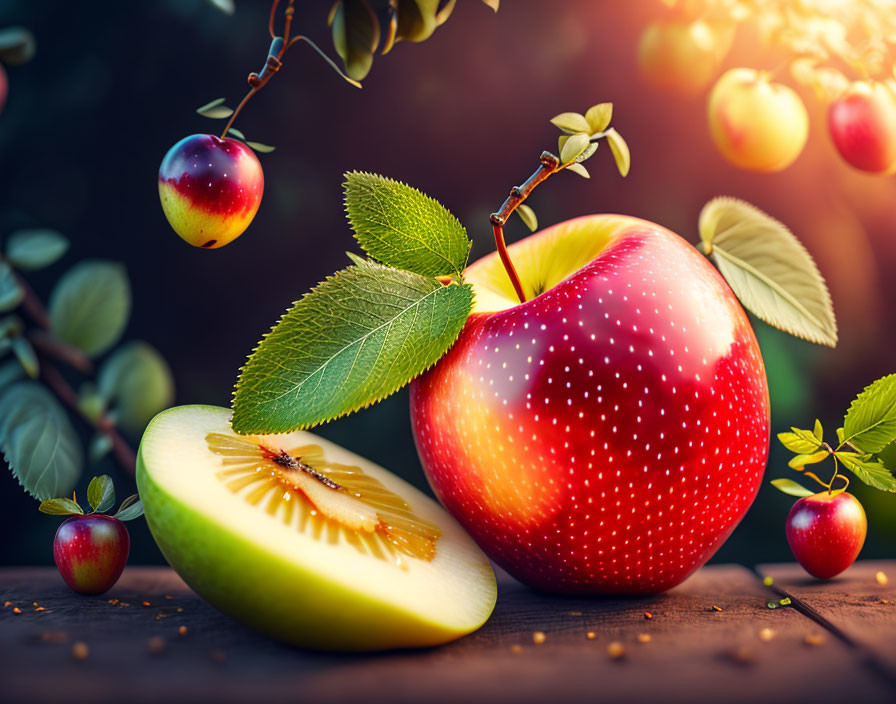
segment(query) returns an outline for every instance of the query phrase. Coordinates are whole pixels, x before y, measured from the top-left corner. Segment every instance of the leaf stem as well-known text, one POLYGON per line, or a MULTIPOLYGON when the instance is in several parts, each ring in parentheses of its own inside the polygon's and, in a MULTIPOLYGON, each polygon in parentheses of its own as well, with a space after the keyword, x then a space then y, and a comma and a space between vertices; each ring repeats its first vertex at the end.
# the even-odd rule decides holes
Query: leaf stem
POLYGON ((532 175, 521 185, 512 188, 508 197, 497 212, 491 214, 490 219, 493 228, 495 241, 498 254, 521 304, 527 301, 519 276, 509 256, 504 236, 503 228, 511 214, 524 202, 535 188, 549 177, 564 168, 558 157, 549 152, 545 151, 540 155, 540 165, 532 175))
POLYGON ((104 412, 94 422, 86 417, 79 403, 78 395, 57 369, 48 360, 41 360, 40 367, 40 372, 42 380, 56 395, 61 401, 111 441, 113 454, 118 462, 127 472, 133 476, 136 470, 136 454, 127 442, 121 435, 110 418, 104 412))

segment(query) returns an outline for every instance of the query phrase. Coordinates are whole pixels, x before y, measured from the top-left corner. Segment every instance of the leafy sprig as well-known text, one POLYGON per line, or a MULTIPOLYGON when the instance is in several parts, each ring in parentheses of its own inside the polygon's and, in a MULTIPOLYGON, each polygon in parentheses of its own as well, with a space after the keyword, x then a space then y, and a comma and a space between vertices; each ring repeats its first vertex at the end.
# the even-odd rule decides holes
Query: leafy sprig
POLYGON ((172 374, 165 360, 151 345, 133 341, 115 349, 129 321, 131 296, 130 285, 123 268, 117 263, 99 260, 84 260, 62 273, 52 290, 47 309, 22 274, 53 266, 69 251, 69 242, 63 235, 49 229, 20 230, 9 236, 0 259, 0 314, 8 314, 0 320, 0 357, 11 357, 0 364, 0 450, 15 477, 27 492, 41 500, 70 493, 79 480, 85 461, 85 452, 71 419, 78 416, 93 433, 88 456, 95 463, 110 453, 132 474, 135 468, 135 454, 121 432, 140 432, 151 417, 171 403, 173 396, 172 374), (76 373, 82 378, 79 386, 73 388, 71 378, 76 373))
MULTIPOLYGON (((791 431, 778 434, 779 441, 795 455, 788 463, 791 468, 816 481, 829 492, 843 492, 849 484, 849 478, 840 471, 841 466, 867 485, 885 491, 896 492, 896 479, 891 471, 895 468, 887 466, 885 451, 896 443, 896 374, 891 374, 875 381, 856 397, 846 414, 842 426, 836 430, 837 441, 831 445, 825 441, 821 422, 817 419, 812 431, 792 427, 791 431), (834 462, 834 471, 829 481, 825 482, 814 472, 806 470, 806 466, 820 463, 830 457, 834 462)), ((807 496, 815 493, 790 479, 776 479, 770 483, 785 493, 796 496, 807 496)))
MULTIPOLYGON (((94 476, 88 486, 87 493, 88 503, 91 509, 90 514, 106 514, 114 506, 116 498, 113 480, 107 475, 94 476)), ((43 500, 39 506, 41 512, 51 515, 85 515, 84 511, 77 500, 76 494, 72 493, 72 499, 64 497, 43 500)), ((135 519, 143 515, 143 505, 138 495, 134 494, 124 500, 112 517, 122 521, 127 521, 135 519)))

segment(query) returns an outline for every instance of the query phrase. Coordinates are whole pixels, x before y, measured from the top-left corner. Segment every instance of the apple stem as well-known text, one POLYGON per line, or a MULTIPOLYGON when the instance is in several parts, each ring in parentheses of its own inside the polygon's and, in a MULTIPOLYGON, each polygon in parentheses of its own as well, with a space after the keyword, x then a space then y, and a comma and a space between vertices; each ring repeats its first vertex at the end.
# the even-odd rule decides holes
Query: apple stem
POLYGON ((274 28, 276 13, 280 0, 273 0, 269 20, 269 31, 272 42, 266 62, 261 74, 253 72, 249 74, 248 79, 250 89, 235 109, 227 123, 221 135, 221 140, 225 139, 236 118, 250 99, 267 84, 283 65, 283 55, 296 43, 303 41, 311 45, 318 54, 338 73, 348 82, 360 88, 360 84, 343 73, 339 68, 314 42, 302 35, 290 37, 292 21, 294 14, 294 0, 288 0, 288 4, 284 11, 285 18, 283 36, 278 38, 274 28))
POLYGON ((519 277, 509 255, 504 237, 503 228, 511 214, 526 200, 536 186, 561 169, 562 165, 559 158, 549 152, 545 151, 540 155, 540 164, 538 168, 522 185, 513 187, 508 197, 497 212, 491 214, 490 219, 493 228, 496 246, 499 256, 518 297, 521 304, 527 300, 519 277))

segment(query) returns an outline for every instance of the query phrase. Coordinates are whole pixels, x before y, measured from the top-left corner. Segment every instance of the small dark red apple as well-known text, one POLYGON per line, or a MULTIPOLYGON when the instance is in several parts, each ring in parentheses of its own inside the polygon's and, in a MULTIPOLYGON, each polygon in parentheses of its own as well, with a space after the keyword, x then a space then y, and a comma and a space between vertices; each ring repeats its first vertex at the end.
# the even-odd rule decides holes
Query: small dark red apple
POLYGON ((859 554, 864 543, 867 531, 867 520, 863 507, 854 496, 846 492, 835 494, 826 491, 798 499, 793 506, 786 520, 786 537, 794 556, 807 572, 820 579, 829 579, 841 573, 853 563, 859 554))
POLYGON ((896 169, 896 98, 890 88, 881 83, 859 81, 855 83, 839 98, 830 105, 828 113, 829 132, 838 151, 845 160, 857 169, 877 174, 892 174, 896 169))
POLYGON ((61 524, 56 533, 53 550, 55 562, 63 578, 72 590, 84 594, 100 594, 111 588, 119 578, 127 562, 129 551, 129 535, 122 521, 106 514, 73 515, 61 524))

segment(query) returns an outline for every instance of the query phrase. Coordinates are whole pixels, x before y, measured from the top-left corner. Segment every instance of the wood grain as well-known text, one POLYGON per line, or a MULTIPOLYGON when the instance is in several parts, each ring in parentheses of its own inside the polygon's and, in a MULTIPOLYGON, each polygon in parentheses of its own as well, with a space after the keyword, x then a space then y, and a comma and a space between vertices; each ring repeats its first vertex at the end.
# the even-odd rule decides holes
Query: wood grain
MULTIPOLYGON (((204 603, 170 569, 130 567, 109 595, 82 598, 69 592, 53 569, 0 569, 0 599, 19 607, 23 614, 12 614, 13 605, 0 610, 0 700, 15 702, 256 702, 279 701, 326 702, 525 702, 614 700, 630 702, 840 702, 846 696, 866 702, 892 702, 895 694, 886 681, 865 669, 861 653, 826 633, 819 625, 793 609, 768 610, 766 603, 773 596, 752 572, 737 566, 706 567, 678 588, 661 596, 623 599, 569 599, 540 595, 499 574, 499 601, 491 620, 475 634, 437 649, 359 655, 315 653, 282 646, 243 627, 204 603), (88 644, 89 656, 80 662, 71 656, 75 640, 88 644), (626 653, 619 661, 608 656, 608 643, 620 641, 626 653), (806 635, 822 635, 821 645, 805 645, 806 635), (546 634, 540 646, 532 641, 535 630, 546 634), (759 636, 766 627, 774 633, 770 641, 759 636), (650 642, 640 643, 637 636, 650 635, 650 642), (46 610, 36 612, 35 601, 46 610)), ((824 598, 851 600, 843 611, 848 616, 856 598, 838 588, 824 598)), ((884 566, 896 577, 896 562, 884 566)))

